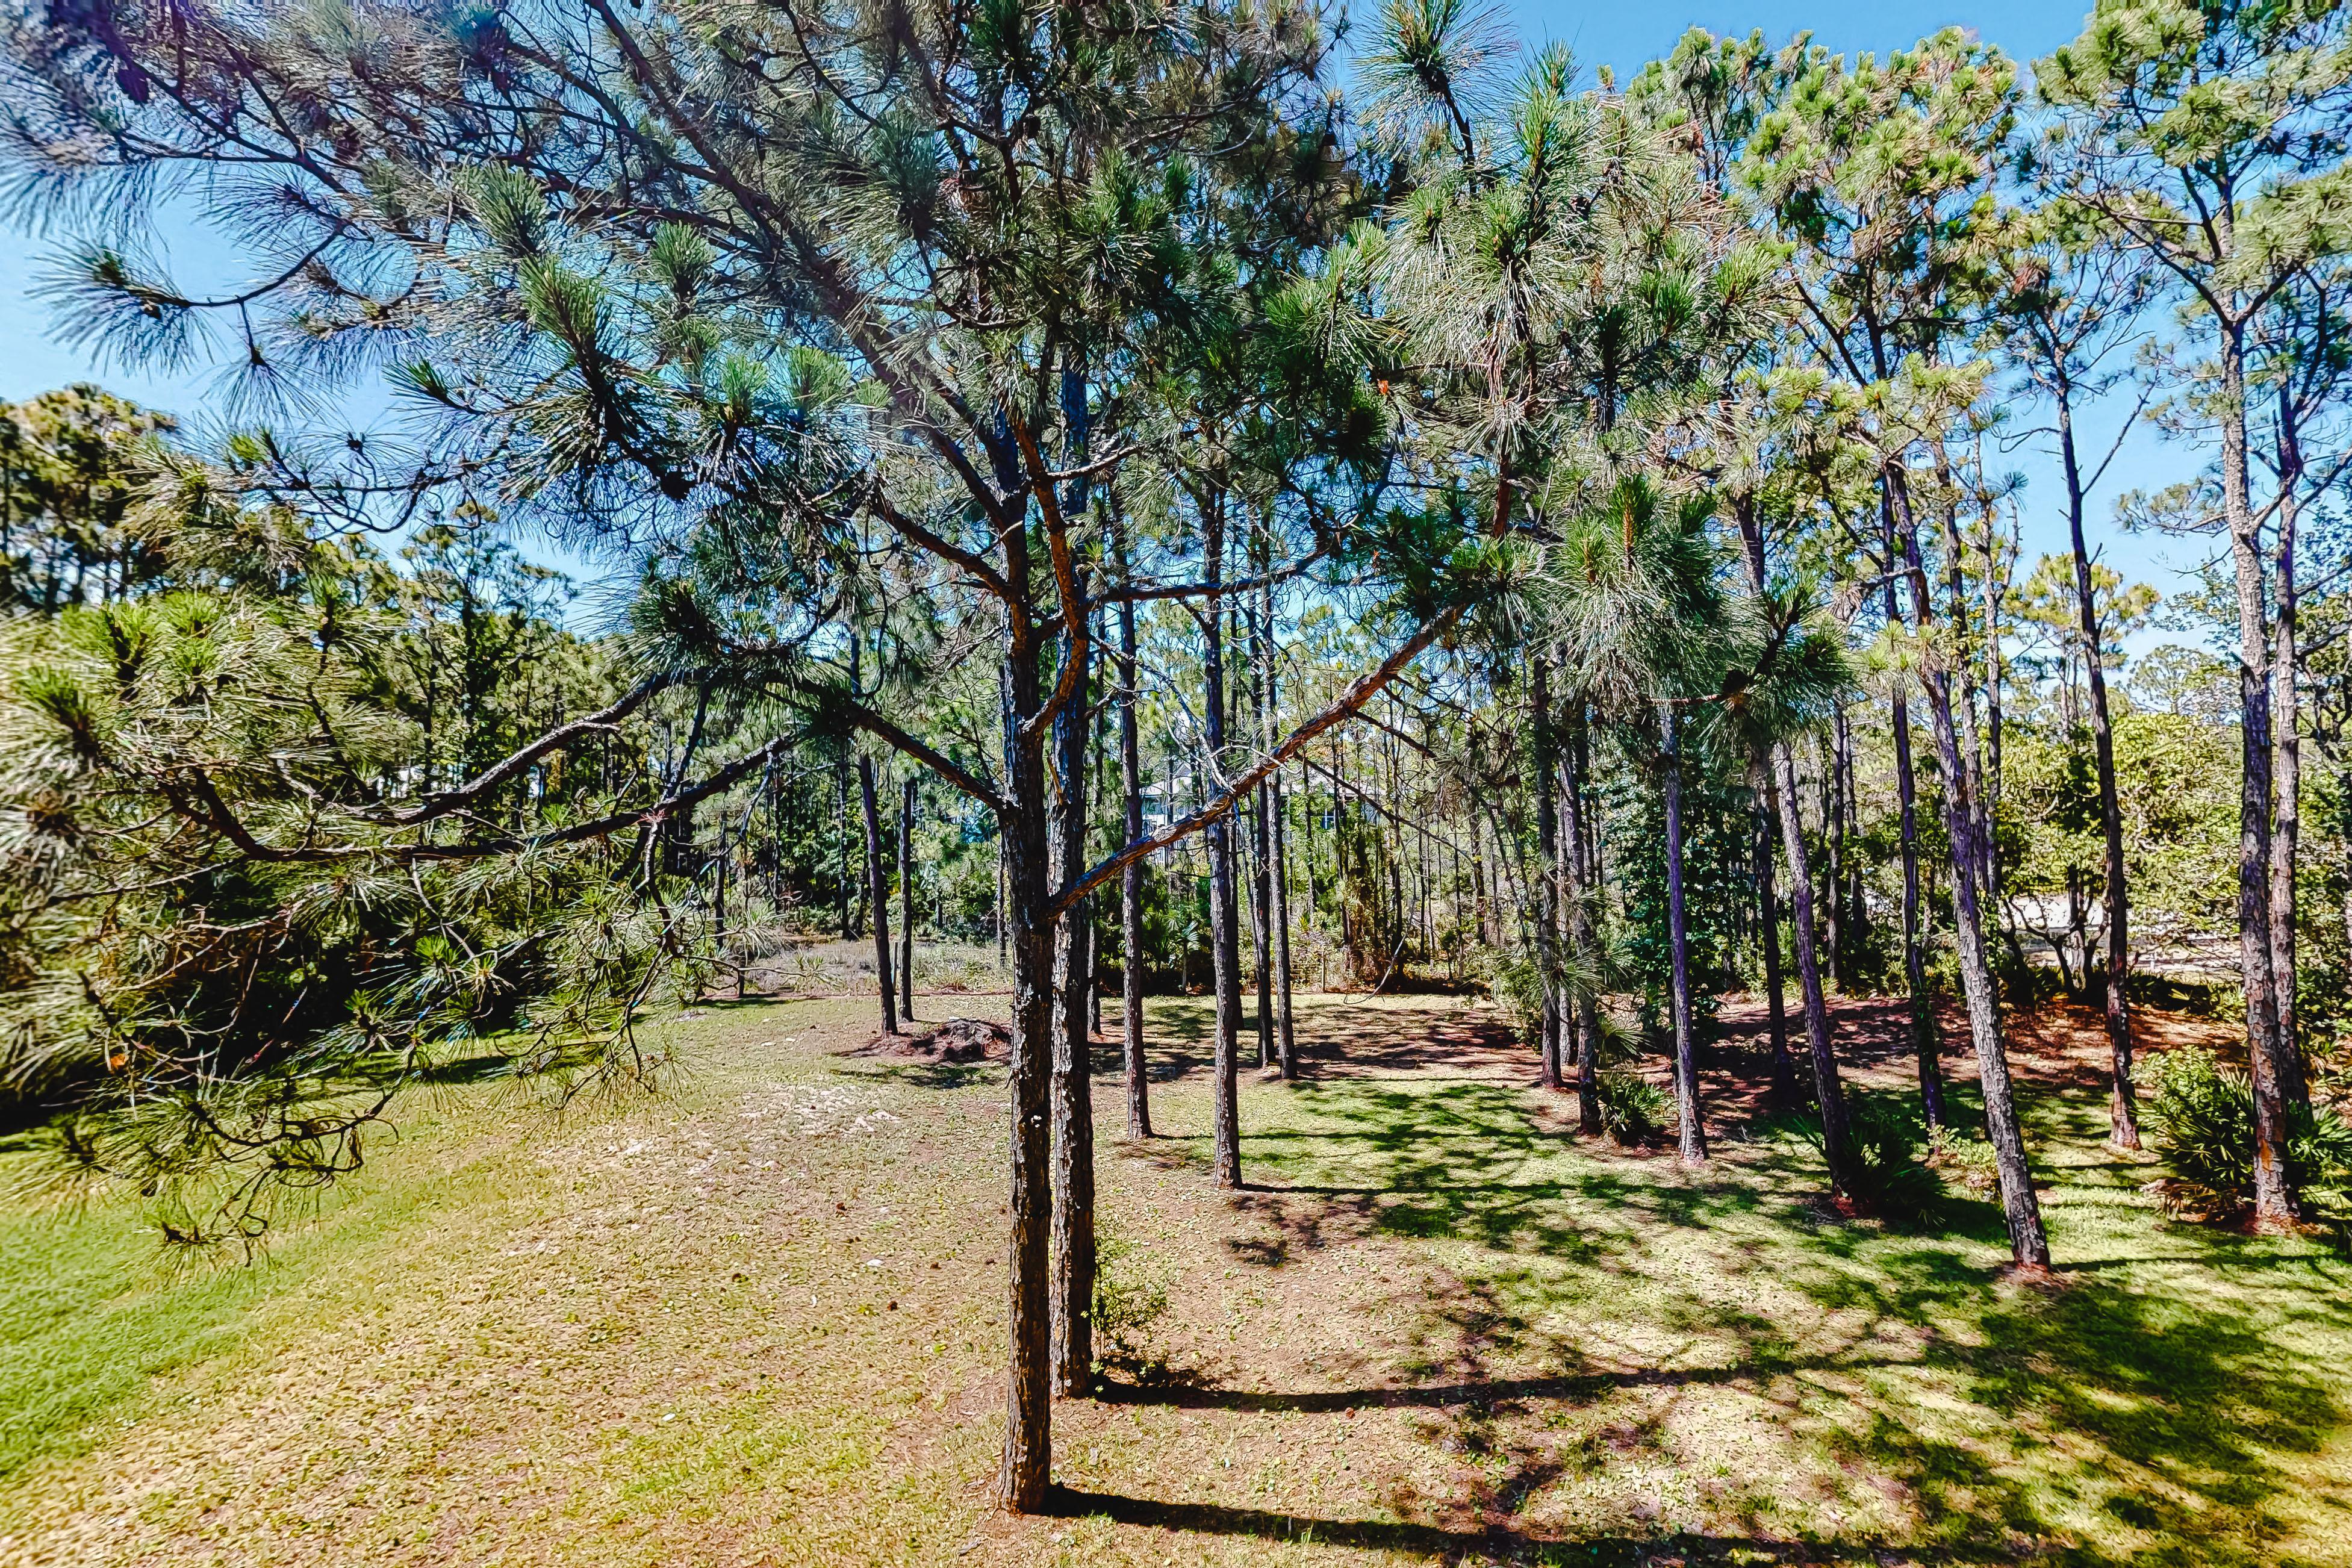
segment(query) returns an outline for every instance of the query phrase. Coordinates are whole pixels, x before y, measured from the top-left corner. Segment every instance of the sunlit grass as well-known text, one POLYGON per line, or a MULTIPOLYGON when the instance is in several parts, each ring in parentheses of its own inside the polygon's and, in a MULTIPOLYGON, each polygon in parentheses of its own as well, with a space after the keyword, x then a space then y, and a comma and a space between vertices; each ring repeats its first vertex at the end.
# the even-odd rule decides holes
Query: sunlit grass
MULTIPOLYGON (((1309 1005, 1303 1037, 1349 1047, 1371 1075, 1244 1084, 1246 1193, 1218 1194, 1205 1181, 1206 1082, 1193 1070, 1154 1086, 1162 1139, 1125 1147, 1115 1084, 1099 1095, 1105 1223, 1166 1281, 1165 1379, 1057 1413, 1064 1516, 1016 1524, 988 1510, 1003 1394, 1003 1094, 999 1075, 859 1056, 870 1002, 719 1005, 673 1027, 686 1072, 665 1099, 601 1101, 557 1116, 492 1083, 436 1089, 345 1193, 285 1228, 257 1265, 168 1266, 135 1199, 0 1216, 0 1560, 32 1563, 1082 1563, 1782 1560, 2317 1564, 2350 1561, 2351 1269, 2324 1247, 2164 1224, 2140 1188, 2147 1168, 2105 1151, 2102 1106, 2052 1098, 2031 1101, 2061 1288, 2011 1284, 1997 1212, 1963 1199, 1937 1226, 1907 1231, 1840 1218, 1823 1204, 1816 1153, 1792 1123, 1725 1117, 1709 1167, 1567 1140, 1521 1056, 1490 1048, 1466 1070, 1393 1070, 1432 1030, 1480 1021, 1441 1001, 1309 1005)), ((1174 1074, 1205 1048, 1205 1006, 1155 1003, 1159 1061, 1174 1074)))

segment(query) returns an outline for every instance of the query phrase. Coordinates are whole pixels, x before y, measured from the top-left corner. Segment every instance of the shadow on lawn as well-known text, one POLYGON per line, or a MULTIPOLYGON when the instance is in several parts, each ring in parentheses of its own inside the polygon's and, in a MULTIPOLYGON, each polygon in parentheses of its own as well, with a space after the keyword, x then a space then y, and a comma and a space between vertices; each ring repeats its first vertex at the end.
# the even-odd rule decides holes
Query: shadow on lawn
MULTIPOLYGON (((1065 1492, 1063 1510, 1183 1531, 1327 1542, 1451 1560, 1486 1557, 1538 1562, 2047 1562, 2105 1568, 2152 1563, 2285 1563, 2277 1543, 2325 1508, 2352 1524, 2352 1500, 2318 1458, 2347 1421, 2340 1390, 2295 1324, 2332 1334, 2342 1289, 2331 1259, 2158 1223, 2136 1189, 2145 1166, 2105 1150, 2098 1092, 2053 1070, 2022 1095, 2043 1184, 2066 1192, 2075 1235, 2095 1255, 2063 1267, 2061 1289, 2022 1289, 2001 1278, 2005 1237, 1995 1205, 1957 1196, 1931 1226, 1906 1235, 1831 1212, 1818 1152, 1791 1115, 1720 1116, 1719 1159, 1704 1168, 1565 1137, 1524 1056, 1467 1030, 1409 1040, 1417 1020, 1344 1006, 1350 1073, 1319 1071, 1244 1105, 1246 1188, 1231 1198, 1251 1232, 1227 1239, 1234 1258, 1270 1268, 1358 1237, 1447 1238, 1475 1249, 1449 1270, 1427 1256, 1391 1297, 1409 1327, 1398 1387, 1275 1389, 1112 1386, 1106 1399, 1265 1415, 1403 1407, 1439 1452, 1468 1457, 1438 1489, 1393 1500, 1414 1522, 1328 1520, 1248 1508, 1065 1492), (1705 1507, 1747 1533, 1593 1534, 1556 1541, 1520 1521, 1561 1480, 1692 1464, 1668 1408, 1704 1397, 1732 1399, 1792 1436, 1793 1491, 1766 1474, 1757 1493, 1713 1492, 1705 1507), (1911 1523, 1899 1545, 1775 1540, 1775 1508, 1811 1506, 1815 1483, 1886 1496, 1911 1523), (1633 1313, 1685 1343, 1654 1366, 1612 1365, 1584 1337, 1596 1303, 1641 1292, 1633 1313), (2205 1267, 2226 1289, 2181 1289, 2170 1270, 2205 1267), (1773 1308, 1720 1284, 1745 1274, 1780 1301, 1773 1308)), ((1207 1006, 1154 1008, 1155 1078, 1203 1069, 1207 1006)), ((1161 1140, 1147 1156, 1165 1165, 1201 1163, 1205 1139, 1161 1140)), ((1950 1084, 1961 1124, 1974 1120, 1975 1084, 1950 1084)))
MULTIPOLYGON (((1853 1563, 1879 1564, 1906 1560, 1872 1546, 1691 1534, 1645 1536, 1614 1535, 1548 1540, 1503 1526, 1473 1530, 1401 1521, 1337 1520, 1211 1503, 1168 1501, 1058 1488, 1048 1509, 1064 1517, 1096 1518, 1176 1531, 1225 1535, 1411 1553, 1449 1562, 1501 1560, 1531 1564, 1635 1565, 1659 1563, 1853 1563)), ((2009 1557, 1939 1552, 1912 1561, 1963 1563, 2009 1561, 2009 1557)))
MULTIPOLYGON (((1441 1270, 1398 1299, 1419 1314, 1417 1357, 1402 1387, 1279 1391, 1185 1387, 1119 1390, 1111 1398, 1245 1412, 1326 1412, 1389 1405, 1428 1412, 1424 1436, 1447 1452, 1478 1457, 1460 1487, 1488 1531, 1312 1520, 1246 1510, 1110 1500, 1140 1521, 1226 1533, 1301 1534, 1442 1556, 1569 1549, 1568 1562, 1662 1550, 1632 1535, 1549 1543, 1503 1527, 1551 1483, 1631 1451, 1686 1462, 1655 1415, 1589 1429, 1637 1390, 1737 1389, 1824 1454, 1816 1468, 1894 1489, 1918 1529, 1893 1561, 2037 1560, 2081 1564, 2283 1562, 2273 1545, 2294 1528, 2283 1500, 2314 1500, 2309 1466, 2347 1419, 2338 1394, 2272 1331, 2334 1292, 2329 1261, 2249 1250, 2237 1237, 2178 1235, 2146 1267, 2228 1265, 2238 1300, 2170 1289, 2127 1259, 2090 1259, 2054 1290, 2022 1289, 2003 1280, 2004 1231, 1992 1204, 1961 1199, 1925 1235, 1841 1221, 1822 1206, 1818 1153, 1778 1122, 1698 1173, 1659 1159, 1574 1146, 1536 1121, 1528 1089, 1509 1084, 1424 1079, 1412 1082, 1325 1081, 1292 1100, 1299 1125, 1253 1131, 1245 1147, 1260 1183, 1233 1202, 1272 1234, 1229 1240, 1237 1258, 1268 1267, 1362 1235, 1455 1238, 1486 1249, 1466 1278, 1441 1270), (1724 1365, 1616 1369, 1595 1365, 1562 1322, 1564 1302, 1606 1297, 1613 1279, 1647 1289, 1659 1326, 1730 1352, 1724 1365), (1677 1231, 1696 1240, 1720 1275, 1752 1270, 1812 1304, 1793 1327, 1660 1268, 1655 1247, 1677 1231), (1524 1376, 1530 1361, 1560 1374, 1524 1376)), ((1861 1550, 1776 1542, 1754 1538, 1677 1538, 1685 1560, 1867 1561, 1861 1550)), ((2133 1163, 2101 1156, 2078 1164, 2043 1163, 2045 1178, 2138 1204, 2133 1163)), ((2093 1115, 2061 1092, 2044 1091, 2038 1121, 2054 1129, 2093 1115)), ((1454 1516, 1465 1506, 1460 1492, 1406 1500, 1406 1512, 1454 1516)), ((2341 1510, 2351 1500, 2324 1480, 2317 1500, 2341 1510)))

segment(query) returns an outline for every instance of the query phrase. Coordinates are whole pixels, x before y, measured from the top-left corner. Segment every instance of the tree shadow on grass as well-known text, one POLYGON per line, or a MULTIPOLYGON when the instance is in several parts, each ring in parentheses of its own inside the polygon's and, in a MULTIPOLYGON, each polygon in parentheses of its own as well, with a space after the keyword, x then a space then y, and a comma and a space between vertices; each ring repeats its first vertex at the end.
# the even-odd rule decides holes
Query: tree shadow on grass
MULTIPOLYGON (((1228 1243, 1238 1258, 1269 1266, 1358 1237, 1444 1237, 1478 1244, 1466 1275, 1440 1270, 1397 1299, 1420 1318, 1419 1353, 1395 1388, 1134 1391, 1111 1396, 1248 1413, 1328 1413, 1381 1405, 1425 1411, 1427 1440, 1482 1458, 1465 1486, 1487 1517, 1506 1520, 1580 1464, 1577 1442, 1686 1465, 1667 1428, 1619 1420, 1574 1440, 1549 1429, 1576 1410, 1605 1422, 1616 1396, 1643 1388, 1731 1390, 1800 1436, 1805 1470, 1896 1494, 1916 1528, 1895 1561, 2036 1560, 2099 1565, 2293 1562, 2274 1549, 2320 1509, 2352 1510, 2324 1454, 2347 1421, 2339 1388, 2290 1347, 2287 1322, 2326 1325, 2321 1300, 2338 1300, 2330 1260, 2246 1251, 2230 1237, 2180 1237, 2151 1268, 2221 1264, 2237 1296, 2185 1290, 2125 1259, 2087 1259, 2056 1289, 2022 1289, 2005 1280, 2005 1232, 1994 1204, 1956 1195, 1923 1233, 1846 1221, 1826 1208, 1817 1151, 1778 1122, 1701 1171, 1568 1142, 1537 1121, 1530 1092, 1507 1083, 1423 1079, 1323 1081, 1290 1101, 1292 1125, 1254 1130, 1245 1146, 1259 1184, 1234 1202, 1273 1234, 1228 1243), (1613 1277, 1645 1286, 1654 1325, 1711 1346, 1721 1364, 1604 1369, 1585 1362, 1562 1305, 1608 1289, 1613 1277), (1811 1303, 1811 1311, 1742 1307, 1734 1295, 1661 1271, 1650 1253, 1675 1232, 1695 1238, 1717 1269, 1752 1272, 1811 1303)), ((1181 1529, 1359 1542, 1437 1556, 1554 1550, 1535 1536, 1123 1500, 1135 1519, 1181 1529)), ((2037 1173, 2074 1188, 2111 1228, 2118 1205, 2140 1208, 2129 1163, 2099 1154, 2095 1112, 2050 1089, 2036 1110, 2062 1137, 2037 1173)), ((1771 1541, 1706 1538, 1763 1560, 1838 1561, 1834 1549, 1771 1541)), ((1630 1536, 1580 1539, 1567 1561, 1656 1547, 1630 1536)), ((1458 1513, 1463 1497, 1431 1495, 1407 1513, 1458 1513)))
POLYGON ((1567 1258, 1590 1258, 1597 1245, 1579 1212, 1595 1203, 1657 1226, 1689 1229, 1801 1201, 1802 1192, 1818 1179, 1798 1150, 1756 1151, 1738 1167, 1681 1173, 1664 1157, 1573 1143, 1530 1115, 1527 1091, 1507 1082, 1422 1078, 1406 1080, 1336 1079, 1304 1087, 1296 1102, 1300 1125, 1251 1131, 1244 1138, 1245 1165, 1258 1176, 1237 1200, 1243 1210, 1291 1233, 1292 1245, 1310 1248, 1374 1230, 1402 1237, 1470 1240, 1500 1251, 1535 1250, 1567 1258), (1797 1197, 1769 1198, 1754 1179, 1760 1166, 1788 1176, 1797 1197))
POLYGON ((1497 1377, 1467 1382, 1287 1392, 1231 1389, 1196 1384, 1102 1384, 1097 1396, 1107 1403, 1264 1413, 1330 1413, 1378 1409, 1468 1409, 1486 1415, 1532 1402, 1583 1405, 1629 1388, 1678 1389, 1754 1382, 1801 1373, 1873 1371, 1915 1363, 1890 1357, 1827 1356, 1781 1359, 1767 1355, 1732 1365, 1687 1368, 1652 1368, 1549 1377, 1497 1377))
POLYGON ((417 1068, 412 1076, 417 1083, 439 1087, 467 1086, 503 1079, 518 1079, 522 1077, 515 1056, 491 1051, 455 1057, 417 1068))
MULTIPOLYGON (((1533 1564, 1637 1565, 1669 1562, 1877 1565, 1906 1560, 1873 1545, 1697 1534, 1541 1536, 1500 1525, 1474 1531, 1406 1521, 1330 1519, 1214 1503, 1169 1501, 1057 1487, 1047 1508, 1060 1517, 1095 1518, 1186 1533, 1222 1535, 1414 1554, 1447 1563, 1499 1561, 1533 1564)), ((2007 1556, 1945 1551, 1909 1560, 1957 1563, 2010 1560, 2007 1556)))

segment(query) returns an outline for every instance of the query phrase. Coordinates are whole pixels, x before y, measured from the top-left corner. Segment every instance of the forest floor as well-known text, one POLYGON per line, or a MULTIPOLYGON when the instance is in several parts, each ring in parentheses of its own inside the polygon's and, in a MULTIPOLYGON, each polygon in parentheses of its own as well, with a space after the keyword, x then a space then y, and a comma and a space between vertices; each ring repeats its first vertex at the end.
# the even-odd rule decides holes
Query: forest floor
MULTIPOLYGON (((2106 1149, 2095 1019, 2053 1009, 2016 1027, 2059 1283, 2011 1283, 1996 1210, 1969 1199, 1927 1232, 1843 1218, 1827 1205, 1813 1146, 1717 1076, 1710 1084, 1717 1157, 1704 1168, 1572 1137, 1573 1103, 1547 1098, 1495 1012, 1443 997, 1303 1001, 1304 1081, 1244 1085, 1246 1191, 1221 1194, 1206 1179, 1205 1004, 1154 1002, 1156 1139, 1127 1144, 1118 1083, 1097 1096, 1103 1224, 1145 1372, 1116 1372, 1100 1398, 1056 1406, 1058 1514, 1015 1521, 989 1509, 1003 1389, 1004 1105, 1000 1068, 911 1061, 868 1051, 871 1000, 711 1005, 666 1027, 683 1066, 667 1092, 550 1110, 510 1085, 446 1074, 346 1188, 279 1234, 257 1262, 171 1266, 135 1200, 0 1213, 0 1563, 133 1564, 1408 1563, 1412 1563, 2352 1564, 2352 1268, 2328 1245, 2168 1223, 2141 1188, 2154 1171, 2106 1149)), ((1909 1082, 1892 1007, 1842 1004, 1847 1046, 1890 1090, 1909 1082)), ((1002 1003, 1001 998, 920 999, 925 1018, 1002 1003)), ((1956 1028, 1948 1065, 1965 1100, 1974 1087, 1956 1028)), ((2153 1016, 2159 1043, 2201 1030, 2153 1016)))

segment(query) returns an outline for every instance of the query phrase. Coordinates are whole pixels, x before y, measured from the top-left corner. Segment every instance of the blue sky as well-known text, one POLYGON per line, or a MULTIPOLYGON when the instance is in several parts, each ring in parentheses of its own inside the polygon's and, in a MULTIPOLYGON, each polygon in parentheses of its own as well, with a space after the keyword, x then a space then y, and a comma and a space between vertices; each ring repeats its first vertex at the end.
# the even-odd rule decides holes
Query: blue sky
MULTIPOLYGON (((1563 0, 1535 0, 1507 8, 1529 43, 1565 41, 1588 70, 1606 63, 1623 74, 1665 51, 1692 25, 1727 34, 1760 29, 1774 42, 1808 27, 1818 42, 1843 52, 1898 48, 1947 26, 1966 27, 2015 57, 2030 61, 2075 35, 2083 20, 2078 0, 2039 5, 2011 0, 1960 5, 1932 0, 1795 4, 1781 0, 1682 0, 1665 5, 1590 5, 1563 0)), ((0 398, 16 398, 78 380, 95 379, 137 400, 187 416, 202 412, 208 376, 202 370, 170 377, 93 364, 86 355, 55 342, 48 307, 28 296, 51 239, 12 236, 0 240, 0 398)), ((2022 519, 2028 556, 2064 548, 2054 464, 2027 439, 2005 458, 2026 480, 2022 519)), ((2106 499, 2125 489, 2159 487, 2195 472, 2200 458, 2146 436, 2135 436, 2116 463, 2094 518, 2104 525, 2106 499)), ((2100 526, 2104 559, 2127 575, 2168 590, 2179 567, 2201 556, 2201 545, 2125 535, 2100 526)), ((167 236, 167 256, 184 286, 235 278, 232 261, 201 232, 167 236)), ((381 409, 380 398, 363 393, 353 402, 356 409, 381 409)), ((2011 411, 2020 426, 2034 424, 2032 409, 2011 411)))

